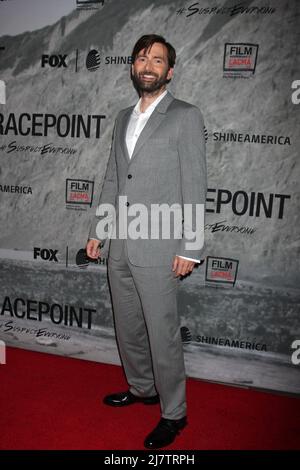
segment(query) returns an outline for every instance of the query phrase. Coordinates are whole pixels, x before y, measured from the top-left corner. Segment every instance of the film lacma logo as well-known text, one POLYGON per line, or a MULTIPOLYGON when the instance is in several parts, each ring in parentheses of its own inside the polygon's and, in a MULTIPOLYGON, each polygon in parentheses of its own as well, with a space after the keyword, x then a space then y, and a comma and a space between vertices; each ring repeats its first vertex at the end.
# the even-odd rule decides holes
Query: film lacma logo
POLYGON ((248 78, 254 75, 256 67, 258 51, 258 44, 246 43, 225 43, 224 49, 223 68, 223 78, 248 78))
POLYGON ((79 179, 71 179, 67 178, 66 181, 66 203, 68 208, 77 208, 73 205, 78 206, 76 205, 87 206, 85 205, 92 206, 94 187, 94 181, 79 179))

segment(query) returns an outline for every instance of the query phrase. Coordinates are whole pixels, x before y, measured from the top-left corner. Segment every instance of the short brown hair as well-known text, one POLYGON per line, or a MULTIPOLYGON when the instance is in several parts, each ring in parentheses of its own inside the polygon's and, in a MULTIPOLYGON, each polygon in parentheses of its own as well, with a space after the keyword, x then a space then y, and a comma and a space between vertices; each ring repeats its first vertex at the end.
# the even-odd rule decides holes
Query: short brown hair
POLYGON ((165 38, 159 35, 153 34, 148 34, 150 35, 145 35, 141 36, 134 46, 132 53, 132 60, 134 63, 139 52, 145 49, 147 50, 151 48, 154 43, 160 43, 164 45, 167 49, 168 55, 168 62, 169 68, 173 68, 175 64, 176 58, 176 52, 173 46, 165 40, 165 38))

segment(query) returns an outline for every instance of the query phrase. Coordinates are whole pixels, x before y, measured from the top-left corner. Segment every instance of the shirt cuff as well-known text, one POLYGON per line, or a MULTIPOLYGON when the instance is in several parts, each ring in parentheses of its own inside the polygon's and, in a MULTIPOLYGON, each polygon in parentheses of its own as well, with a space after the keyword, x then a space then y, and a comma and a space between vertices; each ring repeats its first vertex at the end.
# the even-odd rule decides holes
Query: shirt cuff
POLYGON ((99 245, 100 249, 102 249, 104 245, 104 242, 99 240, 100 239, 97 239, 92 237, 88 239, 91 240, 95 240, 101 243, 99 245))
POLYGON ((200 263, 200 260, 187 257, 182 256, 180 255, 175 255, 178 256, 181 258, 192 261, 198 263, 200 263))

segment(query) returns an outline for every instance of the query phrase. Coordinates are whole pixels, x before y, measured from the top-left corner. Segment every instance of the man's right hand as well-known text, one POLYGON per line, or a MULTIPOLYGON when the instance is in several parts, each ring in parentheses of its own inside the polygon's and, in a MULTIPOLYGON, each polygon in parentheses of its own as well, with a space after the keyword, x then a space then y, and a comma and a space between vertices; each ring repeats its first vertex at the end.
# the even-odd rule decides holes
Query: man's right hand
POLYGON ((91 239, 89 240, 88 241, 86 247, 86 252, 88 257, 94 259, 98 259, 100 256, 100 247, 99 249, 100 242, 99 240, 91 239))

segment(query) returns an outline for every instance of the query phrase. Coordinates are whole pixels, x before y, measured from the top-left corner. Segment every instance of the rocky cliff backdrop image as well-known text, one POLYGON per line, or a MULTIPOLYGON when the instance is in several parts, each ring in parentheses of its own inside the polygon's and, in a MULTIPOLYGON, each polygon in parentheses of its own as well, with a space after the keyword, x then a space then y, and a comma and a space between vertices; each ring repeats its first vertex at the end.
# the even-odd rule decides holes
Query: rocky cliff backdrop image
POLYGON ((58 12, 50 11, 48 0, 7 0, 0 3, 0 187, 1 209, 0 252, 0 337, 7 345, 102 362, 119 364, 106 269, 106 257, 95 263, 86 257, 84 249, 101 190, 109 154, 114 122, 119 110, 135 103, 138 99, 130 79, 131 50, 136 40, 144 33, 163 34, 177 50, 176 71, 168 89, 177 97, 199 106, 204 116, 207 140, 208 187, 206 214, 206 252, 201 263, 188 278, 181 280, 179 301, 187 374, 193 377, 245 386, 300 393, 299 250, 299 137, 300 85, 298 24, 300 9, 298 0, 215 0, 97 0, 91 1, 61 0, 58 12))

